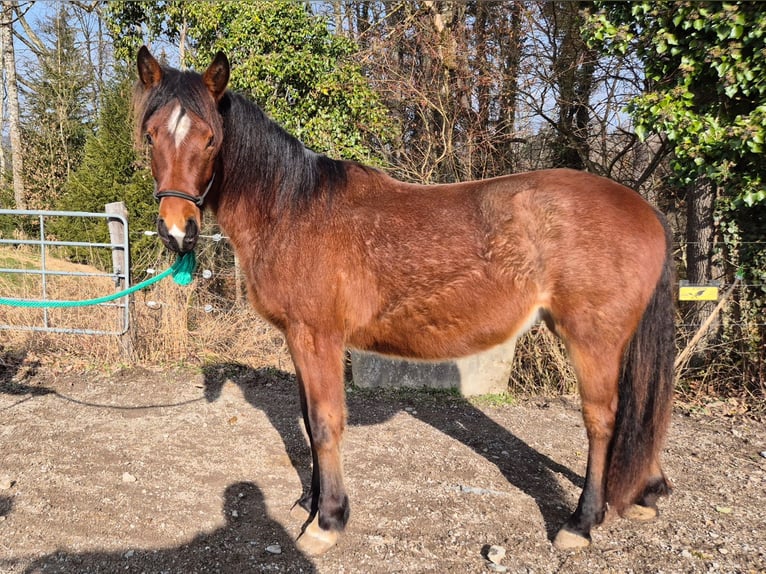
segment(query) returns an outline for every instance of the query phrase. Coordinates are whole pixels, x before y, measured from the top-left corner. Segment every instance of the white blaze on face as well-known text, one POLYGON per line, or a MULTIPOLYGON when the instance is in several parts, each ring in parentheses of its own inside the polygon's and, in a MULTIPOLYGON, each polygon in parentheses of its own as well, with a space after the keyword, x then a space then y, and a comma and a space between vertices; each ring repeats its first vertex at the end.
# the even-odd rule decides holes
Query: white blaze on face
POLYGON ((168 119, 167 127, 169 132, 174 138, 176 147, 180 147, 180 146, 187 135, 191 126, 191 121, 182 106, 178 103, 171 113, 168 119))
POLYGON ((169 235, 175 238, 178 246, 180 247, 183 245, 183 241, 186 235, 185 230, 181 230, 178 226, 174 224, 168 231, 169 235))

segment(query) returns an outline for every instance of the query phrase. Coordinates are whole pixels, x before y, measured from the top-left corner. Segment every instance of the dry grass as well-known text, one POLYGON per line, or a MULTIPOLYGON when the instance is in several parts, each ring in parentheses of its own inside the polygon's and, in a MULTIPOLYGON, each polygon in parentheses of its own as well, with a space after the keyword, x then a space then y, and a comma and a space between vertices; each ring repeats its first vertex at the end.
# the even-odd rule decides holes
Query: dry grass
MULTIPOLYGON (((179 286, 168 278, 132 296, 130 308, 130 328, 126 336, 33 332, 12 329, 0 331, 0 357, 21 353, 41 364, 74 364, 87 368, 100 368, 127 365, 203 364, 210 362, 239 362, 253 367, 270 366, 290 371, 291 365, 282 336, 246 306, 233 305, 229 299, 220 304, 220 295, 213 309, 206 311, 205 307, 213 296, 199 280, 186 287, 179 286)), ((118 331, 121 323, 121 311, 114 307, 91 306, 82 308, 47 310, 47 325, 64 328, 118 331)), ((55 277, 47 284, 48 299, 79 300, 99 297, 113 292, 114 286, 110 278, 55 277)), ((30 275, 2 274, 0 278, 0 297, 35 299, 42 297, 39 276, 30 275)), ((15 326, 44 326, 43 310, 0 306, 0 324, 15 326)), ((15 250, 11 254, 16 261, 13 265, 6 263, 1 266, 30 269, 39 268, 39 261, 33 253, 15 250)), ((94 268, 49 258, 47 267, 52 270, 98 272, 94 268)), ((0 256, 10 260, 9 252, 1 252, 0 256)))
POLYGON ((159 283, 150 291, 140 293, 135 298, 132 313, 133 327, 131 331, 131 359, 136 362, 157 364, 176 362, 198 364, 210 362, 238 362, 255 367, 268 365, 287 370, 292 369, 283 336, 246 306, 230 304, 222 309, 218 306, 207 310, 205 300, 207 293, 196 281, 191 287, 179 287, 173 281, 167 280, 159 283))
POLYGON ((509 389, 512 394, 526 395, 541 394, 552 396, 575 393, 577 389, 577 384, 574 372, 561 341, 542 324, 538 324, 518 340, 514 360, 513 370, 509 389))

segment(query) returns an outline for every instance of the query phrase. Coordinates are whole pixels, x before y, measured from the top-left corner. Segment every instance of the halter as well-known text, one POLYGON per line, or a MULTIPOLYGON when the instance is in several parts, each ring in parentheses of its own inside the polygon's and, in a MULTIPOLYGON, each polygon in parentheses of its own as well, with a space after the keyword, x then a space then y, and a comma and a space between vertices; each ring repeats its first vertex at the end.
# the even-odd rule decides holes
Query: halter
POLYGON ((157 191, 157 183, 155 179, 155 189, 153 193, 154 198, 159 202, 163 197, 175 197, 187 200, 195 204, 198 208, 202 208, 206 196, 211 188, 215 178, 215 174, 214 172, 204 192, 200 195, 193 195, 186 192, 175 190, 171 190, 157 191))

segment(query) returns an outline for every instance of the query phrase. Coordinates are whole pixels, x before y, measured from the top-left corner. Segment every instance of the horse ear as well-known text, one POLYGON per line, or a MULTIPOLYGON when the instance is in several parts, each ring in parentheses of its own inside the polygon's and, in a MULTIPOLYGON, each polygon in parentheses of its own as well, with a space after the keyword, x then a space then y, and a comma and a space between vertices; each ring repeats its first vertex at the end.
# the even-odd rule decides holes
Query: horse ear
POLYGON ((217 103, 220 100, 224 93, 230 77, 230 64, 225 54, 219 51, 212 62, 203 75, 203 80, 217 103))
POLYGON ((142 46, 138 51, 137 60, 137 65, 139 77, 145 88, 150 88, 159 84, 163 76, 163 72, 161 66, 151 54, 146 46, 142 46))

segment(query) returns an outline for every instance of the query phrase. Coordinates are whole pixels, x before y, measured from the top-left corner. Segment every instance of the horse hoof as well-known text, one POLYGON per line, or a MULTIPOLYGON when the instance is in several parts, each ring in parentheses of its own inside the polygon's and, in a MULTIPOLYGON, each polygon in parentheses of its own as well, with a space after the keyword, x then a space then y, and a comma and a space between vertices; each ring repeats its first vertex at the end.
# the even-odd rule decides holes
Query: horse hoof
POLYGON ((652 507, 635 504, 631 504, 623 513, 623 517, 632 520, 640 522, 647 522, 655 519, 658 515, 657 509, 652 507))
POLYGON ((590 540, 583 536, 575 533, 563 527, 557 534, 554 540, 553 544, 556 549, 565 551, 578 550, 582 549, 590 545, 590 540))
POLYGON ((309 516, 309 512, 302 506, 297 502, 290 508, 290 516, 297 521, 304 523, 308 520, 309 516))
POLYGON ((340 534, 336 531, 330 531, 321 529, 318 524, 319 520, 317 515, 298 538, 296 542, 296 547, 304 554, 308 556, 319 556, 323 554, 337 543, 340 534))

